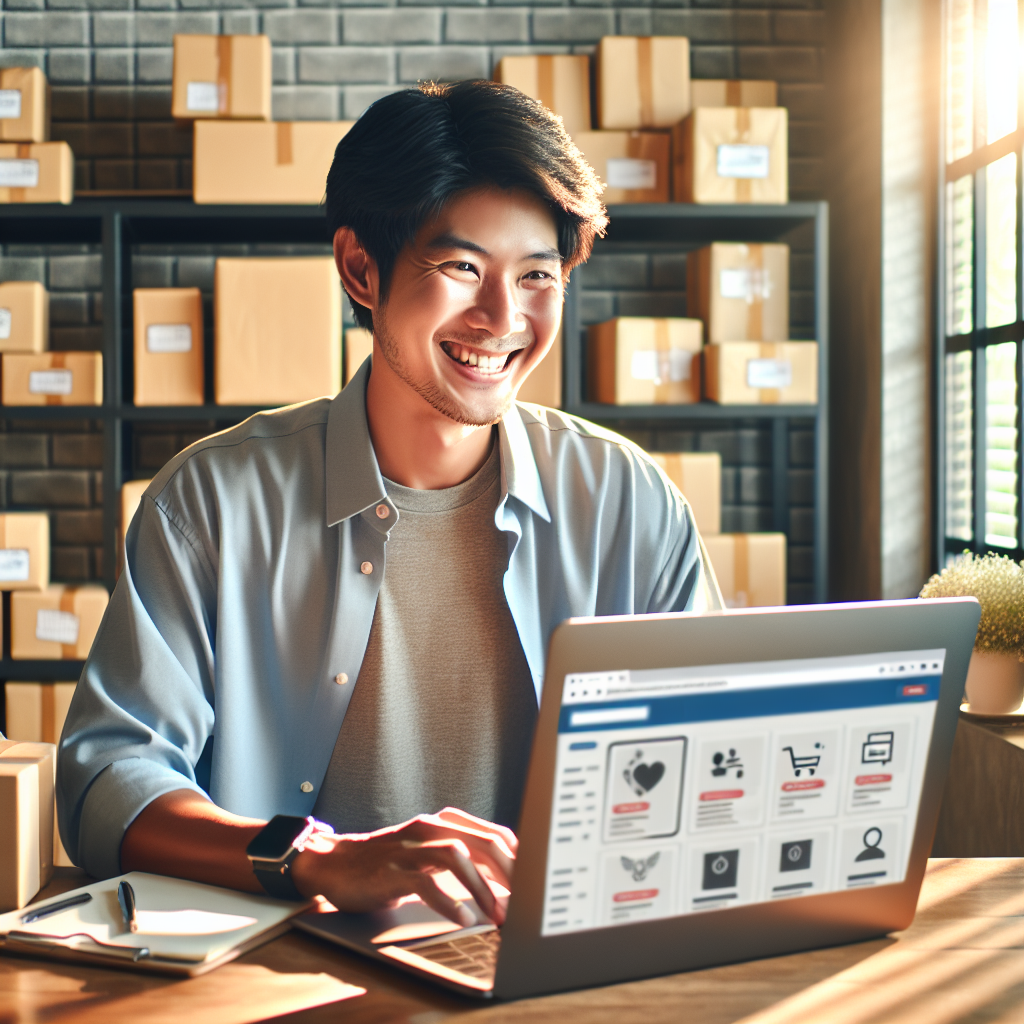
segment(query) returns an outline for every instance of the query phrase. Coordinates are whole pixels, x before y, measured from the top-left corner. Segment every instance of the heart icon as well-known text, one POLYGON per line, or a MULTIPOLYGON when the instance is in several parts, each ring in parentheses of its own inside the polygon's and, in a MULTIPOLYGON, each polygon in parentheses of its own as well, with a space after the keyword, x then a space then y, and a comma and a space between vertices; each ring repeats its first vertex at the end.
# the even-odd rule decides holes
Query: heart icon
POLYGON ((633 778, 639 787, 648 792, 656 786, 663 776, 665 771, 665 765, 659 760, 649 765, 645 763, 636 764, 632 770, 633 778))

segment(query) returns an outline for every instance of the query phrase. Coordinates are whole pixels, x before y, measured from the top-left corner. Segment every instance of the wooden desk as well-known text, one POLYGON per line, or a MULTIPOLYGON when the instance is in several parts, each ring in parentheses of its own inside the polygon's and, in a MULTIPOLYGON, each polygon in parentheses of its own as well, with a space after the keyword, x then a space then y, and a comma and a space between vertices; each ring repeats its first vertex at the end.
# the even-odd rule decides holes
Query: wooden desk
MULTIPOLYGON (((0 1021, 4 1024, 243 1024, 271 1018, 301 1024, 385 1024, 437 1024, 461 1014, 460 1024, 560 1024, 584 1019, 588 1024, 730 1024, 989 1024, 1020 1024, 1024 1017, 1024 859, 930 861, 916 919, 908 931, 875 941, 509 1004, 487 1005, 455 997, 299 934, 289 934, 204 977, 179 982, 133 973, 74 967, 0 956, 0 1021), (362 987, 367 993, 352 996, 350 986, 362 987)), ((45 893, 51 896, 80 882, 70 868, 45 893)))

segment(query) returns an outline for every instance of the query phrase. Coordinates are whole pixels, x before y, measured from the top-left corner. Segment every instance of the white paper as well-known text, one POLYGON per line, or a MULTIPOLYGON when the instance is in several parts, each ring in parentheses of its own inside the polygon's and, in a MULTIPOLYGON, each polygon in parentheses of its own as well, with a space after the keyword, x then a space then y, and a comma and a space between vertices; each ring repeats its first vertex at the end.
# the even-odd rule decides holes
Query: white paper
POLYGON ((751 179, 763 179, 769 177, 770 159, 769 147, 764 145, 732 144, 722 144, 717 147, 717 175, 721 177, 751 179))
POLYGON ((720 272, 720 294, 722 298, 743 300, 750 303, 758 299, 765 300, 771 296, 771 284, 769 272, 762 268, 723 268, 720 272))
POLYGON ((0 582, 23 582, 29 580, 30 568, 30 557, 28 549, 0 549, 0 582))
POLYGON ((609 187, 631 190, 640 189, 653 189, 657 187, 657 165, 655 161, 629 158, 609 158, 606 162, 606 182, 609 187))
POLYGON ((12 314, 10 309, 6 308, 0 308, 0 340, 6 340, 10 338, 12 323, 12 314))
POLYGON ((39 185, 39 161, 32 159, 0 159, 0 187, 14 187, 33 188, 39 185))
POLYGON ((21 117, 22 113, 22 98, 20 90, 4 89, 0 89, 0 119, 17 119, 21 117))
POLYGON ((196 112, 215 113, 219 111, 219 92, 216 82, 187 82, 186 106, 187 110, 196 112))
POLYGON ((637 380, 649 380, 659 384, 666 381, 679 382, 690 379, 693 353, 683 349, 671 349, 665 353, 652 350, 642 350, 634 351, 631 357, 631 376, 637 380))
POLYGON ((792 383, 792 365, 790 361, 785 359, 752 359, 747 361, 747 386, 751 388, 771 388, 780 389, 790 387, 792 383))
POLYGON ((70 645, 77 644, 80 626, 80 617, 72 613, 55 610, 42 609, 37 612, 35 636, 39 641, 53 642, 70 645))
POLYGON ((50 369, 52 370, 30 371, 29 378, 29 392, 33 394, 71 395, 73 386, 73 371, 66 369, 50 369))
POLYGON ((184 353, 192 350, 192 330, 189 324, 153 324, 146 327, 146 346, 148 352, 160 354, 167 353, 184 353))

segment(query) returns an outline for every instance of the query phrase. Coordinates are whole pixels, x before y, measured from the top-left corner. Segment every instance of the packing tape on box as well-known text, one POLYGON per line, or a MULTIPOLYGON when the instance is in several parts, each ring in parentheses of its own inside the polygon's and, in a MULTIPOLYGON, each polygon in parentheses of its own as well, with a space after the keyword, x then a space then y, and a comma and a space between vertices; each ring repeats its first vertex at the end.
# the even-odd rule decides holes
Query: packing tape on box
MULTIPOLYGON (((74 608, 76 595, 79 588, 74 586, 67 586, 63 591, 60 598, 59 609, 61 612, 72 615, 76 614, 74 608)), ((62 645, 62 658, 67 659, 73 659, 77 658, 77 644, 68 644, 64 643, 62 645)), ((50 698, 52 703, 53 696, 51 691, 50 698)), ((45 720, 45 704, 44 706, 44 722, 45 720)))
MULTIPOLYGON (((66 369, 66 358, 64 353, 60 352, 50 353, 51 365, 51 369, 66 369)), ((62 405, 63 396, 59 394, 46 394, 45 405, 62 405)))
POLYGON ((734 602, 737 607, 749 607, 750 601, 749 540, 747 534, 735 534, 734 539, 734 564, 733 580, 734 602))
POLYGON ((54 684, 42 683, 41 688, 41 742, 56 743, 59 737, 55 737, 56 725, 56 708, 54 684))
POLYGON ((540 103, 551 111, 555 111, 554 63, 554 55, 542 55, 537 58, 537 91, 540 103))
MULTIPOLYGON (((736 120, 737 140, 741 144, 749 141, 749 135, 751 127, 751 121, 749 109, 745 107, 737 107, 735 111, 736 120)), ((751 203, 751 178, 735 178, 736 190, 736 203, 751 203)))
POLYGON ((217 58, 218 62, 217 77, 218 101, 218 115, 223 116, 230 114, 231 45, 232 40, 230 35, 218 35, 217 40, 217 58))
POLYGON ((727 80, 725 84, 726 88, 726 101, 725 105, 728 107, 740 107, 743 105, 742 100, 742 84, 740 80, 727 80))
POLYGON ((655 380, 655 404, 668 404, 672 402, 672 388, 670 354, 671 350, 671 343, 669 323, 668 318, 654 318, 655 346, 658 362, 657 376, 655 380))
MULTIPOLYGON (((781 390, 778 388, 765 388, 763 387, 758 389, 760 402, 764 404, 778 404, 781 400, 781 390)), ((781 354, 780 346, 775 343, 762 342, 760 345, 760 359, 767 359, 776 360, 780 358, 781 354)))
POLYGON ((291 122, 278 122, 276 126, 276 161, 278 165, 290 165, 294 163, 293 150, 293 126, 291 122))
POLYGON ((654 120, 654 86, 652 60, 652 37, 637 37, 637 51, 640 99, 640 124, 645 127, 652 125, 654 120))
MULTIPOLYGON (((764 249, 762 244, 750 244, 748 248, 751 261, 756 272, 751 272, 751 286, 747 291, 748 310, 747 319, 747 337, 751 339, 759 339, 763 333, 763 311, 765 294, 767 290, 764 279, 764 249)), ((749 180, 739 179, 746 182, 749 188, 749 180)))

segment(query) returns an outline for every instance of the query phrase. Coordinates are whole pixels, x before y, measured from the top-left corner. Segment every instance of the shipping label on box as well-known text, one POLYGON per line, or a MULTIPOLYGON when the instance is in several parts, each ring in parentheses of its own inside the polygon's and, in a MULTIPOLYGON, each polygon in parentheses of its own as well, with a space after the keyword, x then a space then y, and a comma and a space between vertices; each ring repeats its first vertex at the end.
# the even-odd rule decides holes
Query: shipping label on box
POLYGON ((682 453, 650 453, 652 459, 658 464, 687 500, 691 508, 699 532, 704 536, 714 535, 721 532, 721 456, 716 452, 686 452, 682 453))
POLYGON ((73 198, 74 172, 72 151, 66 142, 46 142, 42 143, 0 143, 0 203, 55 203, 70 204, 73 198))
POLYGON ((180 34, 174 36, 172 91, 172 116, 179 119, 234 118, 269 121, 271 117, 272 58, 269 37, 262 35, 192 35, 180 34))
POLYGON ((332 257, 293 257, 289 258, 234 258, 217 260, 215 274, 215 392, 217 404, 280 405, 336 394, 341 386, 341 287, 332 257))
POLYGON ((83 659, 87 657, 109 600, 106 588, 93 585, 77 587, 52 584, 44 591, 16 591, 11 597, 11 654, 13 659, 83 659))
POLYGON ((727 607, 755 607, 784 605, 786 600, 786 536, 780 533, 746 534, 713 534, 704 538, 705 547, 721 589, 727 607))
POLYGON ((49 517, 44 513, 0 513, 0 590, 43 590, 49 585, 49 560, 50 554, 49 517))
POLYGON ((9 353, 2 354, 2 405, 29 406, 61 405, 74 406, 94 406, 102 404, 102 354, 98 352, 50 352, 39 354, 9 353))
POLYGON ((605 36, 599 41, 597 52, 596 84, 599 128, 607 129, 671 128, 690 113, 689 40, 684 37, 605 36))
POLYGON ((687 311, 705 323, 708 342, 731 341, 785 341, 789 336, 789 246, 782 244, 715 243, 687 255, 687 311))
POLYGON ((43 352, 48 348, 49 334, 49 295, 41 283, 33 281, 11 281, 0 283, 0 352, 43 352))
POLYGON ((705 397, 721 404, 815 404, 818 399, 818 352, 816 343, 807 341, 771 342, 718 342, 706 346, 703 352, 705 397))
POLYGON ((0 739, 0 910, 7 911, 25 906, 52 877, 53 867, 55 804, 55 748, 52 744, 23 742, 0 739))
POLYGON ((546 355, 530 374, 517 393, 517 401, 553 408, 561 408, 562 398, 563 331, 561 324, 557 335, 546 355))
POLYGON ((788 199, 788 124, 786 108, 697 108, 681 123, 673 128, 674 194, 676 201, 698 203, 786 203, 788 199))
POLYGON ((48 141, 50 128, 49 89, 44 73, 38 67, 11 67, 0 69, 0 141, 41 143, 48 141))
POLYGON ((327 176, 338 143, 354 122, 282 122, 268 123, 240 121, 229 122, 197 121, 194 126, 193 195, 195 203, 316 204, 323 198, 327 176))
POLYGON ((163 405, 202 405, 204 401, 203 322, 202 297, 198 288, 160 288, 156 289, 135 289, 133 293, 134 319, 134 402, 136 406, 163 405))
POLYGON ((591 401, 618 405, 647 404, 684 404, 700 401, 699 373, 695 372, 694 357, 701 351, 703 327, 699 320, 680 318, 621 317, 588 328, 588 362, 587 373, 591 401))
POLYGON ((591 129, 589 58, 585 55, 525 55, 502 57, 495 70, 494 80, 510 85, 543 104, 549 110, 561 118, 566 131, 571 135, 591 129))
POLYGON ((692 108, 713 107, 756 107, 769 108, 777 106, 777 85, 776 81, 760 80, 738 80, 692 79, 690 84, 692 108))
POLYGON ((667 133, 630 131, 594 131, 578 133, 573 140, 583 155, 607 186, 602 198, 606 204, 667 202, 669 198, 669 176, 670 140, 667 133))

